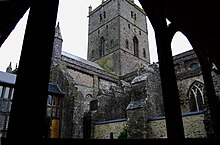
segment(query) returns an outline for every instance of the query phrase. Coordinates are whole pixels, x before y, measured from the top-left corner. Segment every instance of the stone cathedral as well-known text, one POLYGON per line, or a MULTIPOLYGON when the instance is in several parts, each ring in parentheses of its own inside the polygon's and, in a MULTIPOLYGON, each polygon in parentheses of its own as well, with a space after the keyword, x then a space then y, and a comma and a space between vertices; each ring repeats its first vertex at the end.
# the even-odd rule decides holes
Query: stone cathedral
MULTIPOLYGON (((151 63, 150 60, 146 14, 143 9, 136 5, 133 0, 102 0, 100 5, 94 9, 90 5, 88 16, 89 20, 88 39, 88 47, 87 60, 61 50, 63 41, 59 24, 56 26, 50 76, 50 83, 58 86, 65 95, 62 104, 62 112, 58 123, 53 124, 54 117, 49 118, 49 138, 51 130, 58 132, 56 137, 65 138, 82 138, 101 139, 120 138, 137 139, 160 138, 167 138, 163 104, 163 99, 160 82, 159 65, 156 63, 151 63)), ((190 50, 173 57, 182 112, 185 136, 191 138, 205 138, 212 134, 210 127, 209 112, 207 107, 202 74, 198 60, 193 50, 190 50)), ((216 90, 216 94, 220 96, 219 91, 220 87, 219 76, 219 72, 213 65, 213 79, 216 90)), ((48 98, 48 104, 56 104, 56 101, 52 102, 48 98)), ((50 114, 52 110, 48 110, 50 114)))
MULTIPOLYGON (((133 0, 102 0, 101 4, 94 9, 89 5, 89 12, 88 47, 87 60, 78 57, 72 54, 62 51, 62 38, 59 23, 56 28, 54 43, 54 48, 51 67, 50 83, 57 84, 65 94, 62 111, 62 120, 60 120, 60 137, 67 138, 122 138, 126 136, 126 138, 166 138, 165 123, 162 92, 161 91, 159 68, 158 63, 150 63, 150 59, 146 15, 143 9, 136 5, 133 0)), ((186 137, 206 137, 212 132, 206 127, 210 124, 208 114, 205 96, 202 74, 198 60, 193 50, 191 50, 173 57, 175 67, 181 105, 181 109, 183 114, 184 129, 186 137)), ((213 72, 214 81, 218 91, 219 85, 219 72, 214 67, 213 72)))

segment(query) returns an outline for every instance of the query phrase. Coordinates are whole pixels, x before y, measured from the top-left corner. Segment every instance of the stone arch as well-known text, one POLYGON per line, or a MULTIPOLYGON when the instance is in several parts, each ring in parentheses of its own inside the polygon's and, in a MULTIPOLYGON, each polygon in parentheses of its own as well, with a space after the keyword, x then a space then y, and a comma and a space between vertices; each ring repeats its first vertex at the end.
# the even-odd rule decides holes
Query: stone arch
POLYGON ((190 112, 199 111, 203 110, 204 109, 205 97, 205 87, 203 83, 199 81, 194 81, 190 86, 188 90, 187 94, 189 101, 189 106, 190 112))

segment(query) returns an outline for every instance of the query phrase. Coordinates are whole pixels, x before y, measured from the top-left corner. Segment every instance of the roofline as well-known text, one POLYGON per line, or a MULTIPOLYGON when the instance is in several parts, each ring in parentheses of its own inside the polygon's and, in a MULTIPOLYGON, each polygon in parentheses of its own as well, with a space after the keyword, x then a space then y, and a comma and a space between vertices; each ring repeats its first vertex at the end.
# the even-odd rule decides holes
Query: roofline
MULTIPOLYGON (((88 17, 93 14, 97 11, 103 6, 110 2, 112 0, 107 0, 102 3, 89 13, 88 17)), ((132 1, 126 0, 127 2, 136 8, 141 12, 146 15, 145 11, 143 11, 145 10, 139 7, 139 6, 134 3, 130 2, 132 1)))

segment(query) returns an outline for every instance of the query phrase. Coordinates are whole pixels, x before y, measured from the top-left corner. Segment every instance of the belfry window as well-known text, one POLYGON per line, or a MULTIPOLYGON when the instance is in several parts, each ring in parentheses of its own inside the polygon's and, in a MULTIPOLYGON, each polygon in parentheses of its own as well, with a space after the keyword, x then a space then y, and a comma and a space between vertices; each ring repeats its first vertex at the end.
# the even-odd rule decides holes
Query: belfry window
POLYGON ((104 14, 103 15, 105 20, 106 16, 106 12, 104 10, 104 14))
POLYGON ((100 14, 99 19, 100 17, 100 21, 102 21, 102 14, 100 14))
POLYGON ((133 11, 131 11, 131 18, 133 18, 133 11))
POLYGON ((129 42, 126 38, 125 44, 127 49, 129 49, 129 42))
POLYGON ((95 50, 93 49, 91 53, 92 60, 95 56, 95 50))
POLYGON ((136 14, 134 14, 134 18, 136 21, 136 14))
POLYGON ((139 45, 139 43, 137 38, 136 35, 133 39, 134 50, 134 54, 137 58, 138 57, 138 53, 139 49, 138 51, 139 47, 138 49, 139 45))
POLYGON ((143 57, 146 58, 146 51, 144 47, 143 50, 143 57))
POLYGON ((105 53, 105 40, 103 36, 102 36, 100 40, 100 51, 99 52, 100 56, 103 56, 105 53))
POLYGON ((110 48, 113 48, 114 44, 113 39, 111 39, 110 44, 110 48))
POLYGON ((190 112, 199 111, 203 110, 203 106, 205 101, 204 100, 204 88, 205 90, 204 84, 198 81, 195 81, 190 87, 188 93, 189 102, 190 112))

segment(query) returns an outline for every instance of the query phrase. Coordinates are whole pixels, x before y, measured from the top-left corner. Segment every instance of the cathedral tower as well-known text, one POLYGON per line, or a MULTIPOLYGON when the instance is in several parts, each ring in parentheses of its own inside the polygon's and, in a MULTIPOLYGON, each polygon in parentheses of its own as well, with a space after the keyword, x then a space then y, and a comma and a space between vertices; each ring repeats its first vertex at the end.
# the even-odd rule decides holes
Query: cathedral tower
POLYGON ((98 7, 93 10, 92 11, 90 6, 89 17, 88 44, 88 48, 87 59, 97 63, 105 69, 111 72, 121 76, 137 70, 141 65, 146 63, 149 64, 150 60, 148 42, 148 35, 147 28, 146 15, 143 9, 136 5, 133 0, 107 0, 103 2, 98 7))

